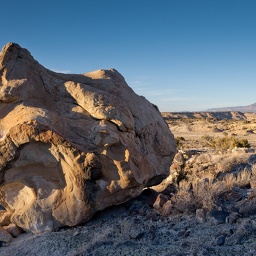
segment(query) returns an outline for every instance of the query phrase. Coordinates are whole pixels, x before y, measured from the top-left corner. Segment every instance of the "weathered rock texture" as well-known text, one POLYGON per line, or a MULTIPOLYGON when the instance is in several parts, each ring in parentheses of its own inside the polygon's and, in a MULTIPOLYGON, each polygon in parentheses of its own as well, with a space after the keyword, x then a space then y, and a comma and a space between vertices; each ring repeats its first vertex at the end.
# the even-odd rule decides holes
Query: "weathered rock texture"
POLYGON ((88 220, 94 213, 109 206, 121 203, 140 194, 143 188, 158 182, 169 173, 169 168, 175 152, 175 142, 173 136, 157 108, 144 98, 136 95, 128 86, 122 76, 114 69, 96 71, 82 75, 61 74, 53 72, 45 68, 35 61, 28 51, 13 43, 9 43, 2 50, 0 57, 0 197, 0 203, 11 215, 11 222, 25 230, 35 233, 50 231, 62 226, 73 226, 88 220))

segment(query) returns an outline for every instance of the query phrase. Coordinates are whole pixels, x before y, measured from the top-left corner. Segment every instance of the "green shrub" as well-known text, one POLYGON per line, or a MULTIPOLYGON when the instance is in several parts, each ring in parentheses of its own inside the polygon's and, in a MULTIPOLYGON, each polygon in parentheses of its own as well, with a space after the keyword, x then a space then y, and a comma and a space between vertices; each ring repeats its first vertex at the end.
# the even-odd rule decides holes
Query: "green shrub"
POLYGON ((185 138, 183 137, 177 137, 175 138, 176 142, 176 147, 178 148, 182 148, 184 144, 185 140, 185 138))
POLYGON ((236 148, 249 148, 250 146, 250 145, 247 139, 237 139, 233 136, 226 136, 221 138, 219 137, 215 138, 214 136, 204 135, 202 136, 202 140, 204 144, 204 146, 216 149, 217 150, 222 150, 220 151, 236 148))
POLYGON ((239 147, 242 148, 240 147, 250 148, 251 147, 247 139, 243 139, 239 140, 235 140, 234 143, 234 147, 239 147))

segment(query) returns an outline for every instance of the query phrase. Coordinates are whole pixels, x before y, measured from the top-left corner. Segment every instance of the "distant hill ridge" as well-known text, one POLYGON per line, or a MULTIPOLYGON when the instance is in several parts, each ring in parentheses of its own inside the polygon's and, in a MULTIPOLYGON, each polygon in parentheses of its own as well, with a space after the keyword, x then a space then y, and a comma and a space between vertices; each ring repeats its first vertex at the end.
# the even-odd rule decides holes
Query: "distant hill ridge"
POLYGON ((214 108, 206 110, 208 112, 217 112, 222 111, 220 112, 227 111, 237 111, 245 113, 250 113, 248 112, 256 113, 256 103, 253 104, 245 106, 228 107, 218 108, 214 108))
POLYGON ((163 112, 161 113, 163 117, 165 120, 172 119, 192 118, 196 118, 198 119, 203 118, 207 118, 221 120, 225 119, 232 120, 249 120, 256 119, 256 113, 244 113, 237 111, 218 111, 216 112, 206 111, 204 112, 163 112))

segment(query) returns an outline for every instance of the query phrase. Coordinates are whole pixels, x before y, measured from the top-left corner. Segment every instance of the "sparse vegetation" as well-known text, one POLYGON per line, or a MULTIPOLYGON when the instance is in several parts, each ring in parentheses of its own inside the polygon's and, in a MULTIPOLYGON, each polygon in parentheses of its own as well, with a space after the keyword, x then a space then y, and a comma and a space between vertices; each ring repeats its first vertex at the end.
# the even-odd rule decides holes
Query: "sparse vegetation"
POLYGON ((226 193, 232 193, 233 187, 243 187, 250 186, 250 181, 256 178, 256 164, 248 165, 248 157, 251 155, 247 153, 241 153, 237 155, 235 153, 231 154, 229 153, 223 156, 210 156, 207 152, 193 157, 187 161, 185 168, 178 174, 179 182, 177 182, 178 190, 174 197, 175 207, 175 211, 179 213, 181 212, 185 213, 194 212, 198 209, 202 208, 210 210, 218 207, 219 201, 224 199, 226 193), (198 164, 205 167, 202 169, 198 168, 198 164), (210 167, 215 166, 214 172, 210 167), (221 168, 225 166, 227 168, 221 168), (242 166, 246 165, 246 167, 242 166))
POLYGON ((256 147, 256 142, 254 137, 256 131, 255 118, 254 118, 256 114, 248 114, 239 116, 239 114, 232 116, 228 119, 220 114, 217 115, 216 113, 174 113, 167 113, 165 119, 171 130, 174 133, 175 137, 182 137, 186 140, 183 141, 182 148, 190 149, 192 148, 197 149, 205 147, 204 143, 205 143, 202 139, 202 135, 206 134, 212 137, 219 137, 219 138, 231 136, 236 138, 238 140, 247 140, 248 144, 245 141, 241 144, 247 144, 246 147, 249 145, 252 147, 256 147), (247 119, 245 121, 245 115, 247 119))
POLYGON ((175 138, 176 142, 176 144, 177 148, 181 148, 179 149, 183 148, 184 142, 185 142, 185 138, 183 137, 179 137, 179 136, 175 138))
POLYGON ((173 205, 173 213, 190 213, 202 208, 208 210, 222 208, 222 202, 228 198, 232 198, 234 191, 241 189, 250 187, 254 179, 256 187, 256 164, 249 164, 249 158, 253 154, 249 152, 248 148, 256 146, 254 136, 255 124, 249 120, 244 120, 242 116, 237 115, 232 118, 219 118, 203 117, 201 113, 196 113, 196 117, 193 118, 193 113, 189 113, 187 118, 181 118, 172 119, 169 115, 168 123, 176 138, 177 147, 182 150, 186 162, 176 173, 174 180, 178 192, 172 197, 173 205))
POLYGON ((217 137, 212 136, 208 135, 203 135, 202 138, 203 145, 206 147, 208 147, 212 148, 216 150, 223 151, 230 149, 237 148, 249 148, 250 146, 250 145, 247 139, 237 139, 233 136, 217 137))

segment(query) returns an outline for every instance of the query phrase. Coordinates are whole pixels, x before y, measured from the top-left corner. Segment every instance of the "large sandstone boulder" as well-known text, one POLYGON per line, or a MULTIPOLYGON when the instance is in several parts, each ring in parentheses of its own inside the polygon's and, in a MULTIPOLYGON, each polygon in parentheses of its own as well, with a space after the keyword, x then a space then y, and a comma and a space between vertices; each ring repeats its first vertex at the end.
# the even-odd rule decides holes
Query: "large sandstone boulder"
POLYGON ((112 205, 119 204, 139 195, 145 186, 151 186, 160 181, 169 174, 169 168, 176 150, 173 136, 157 108, 144 98, 135 94, 132 89, 128 87, 123 77, 114 69, 106 70, 100 70, 81 75, 64 74, 56 73, 45 68, 35 61, 28 51, 13 43, 8 43, 2 50, 0 54, 0 203, 11 214, 11 222, 26 230, 35 233, 50 231, 62 226, 72 226, 86 221, 96 212, 112 205))

